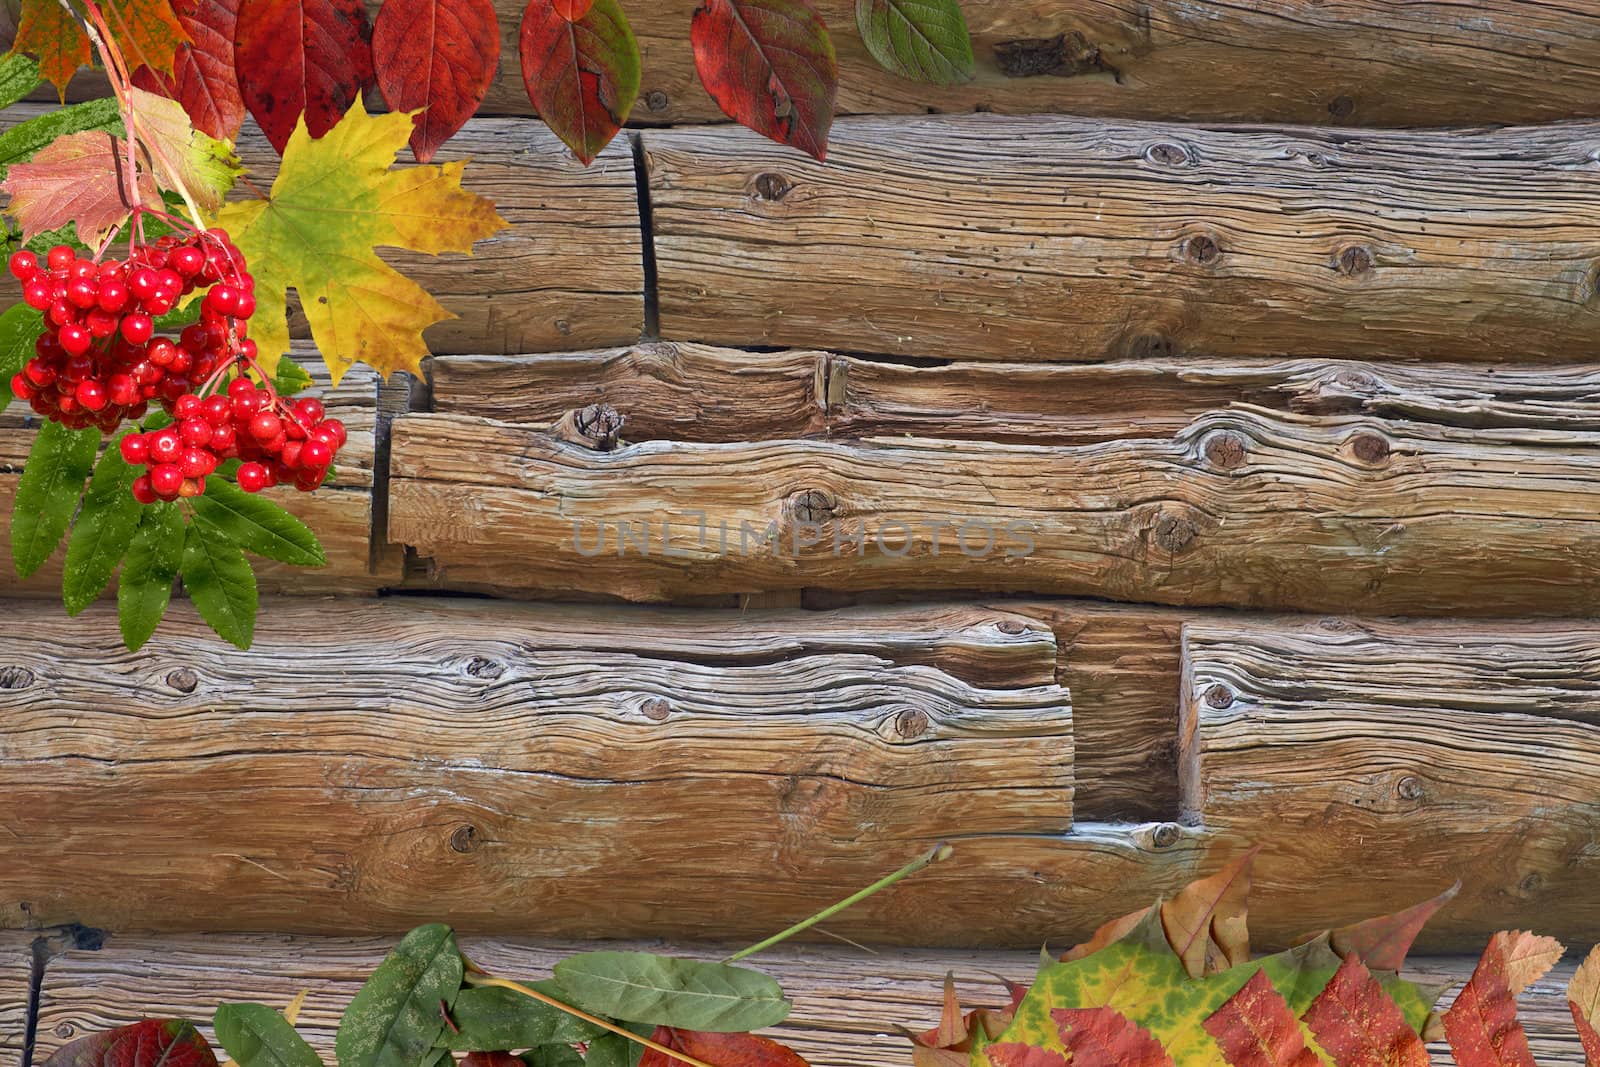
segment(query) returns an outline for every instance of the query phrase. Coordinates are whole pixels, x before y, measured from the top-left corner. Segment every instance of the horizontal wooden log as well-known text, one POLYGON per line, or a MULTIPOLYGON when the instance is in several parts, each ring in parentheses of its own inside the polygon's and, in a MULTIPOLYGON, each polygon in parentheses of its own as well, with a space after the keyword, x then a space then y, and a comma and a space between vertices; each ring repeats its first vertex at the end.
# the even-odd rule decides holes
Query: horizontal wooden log
POLYGON ((594 405, 610 407, 622 420, 620 438, 631 443, 656 440, 720 443, 809 436, 860 437, 901 435, 1009 442, 1074 444, 1175 434, 1210 411, 1240 403, 1300 414, 1358 414, 1461 427, 1600 430, 1600 366, 1375 363, 1332 359, 1153 359, 1084 365, 963 362, 923 367, 816 351, 751 352, 686 343, 659 342, 599 351, 509 356, 442 356, 428 365, 433 411, 547 426, 594 405))
POLYGON ((642 135, 652 203, 662 337, 722 344, 833 347, 851 351, 1018 362, 1185 356, 1327 355, 1390 358, 1577 360, 1588 358, 1600 336, 1599 241, 1584 212, 1600 193, 1595 123, 1487 131, 1338 133, 1312 129, 1220 129, 1060 118, 983 117, 843 120, 825 167, 737 128, 647 131, 642 135))
MULTIPOLYGON (((321 541, 329 560, 328 567, 312 569, 294 567, 259 558, 253 561, 262 593, 326 595, 368 593, 402 582, 401 559, 389 553, 375 556, 372 542, 377 378, 368 368, 358 368, 346 376, 337 390, 330 389, 327 374, 314 349, 297 345, 294 357, 312 374, 315 384, 302 395, 321 397, 329 414, 345 422, 350 436, 336 463, 337 476, 316 493, 302 494, 286 486, 268 492, 271 497, 306 523, 321 541)), ((0 515, 9 517, 23 466, 32 447, 38 420, 22 404, 14 403, 0 417, 0 515)), ((41 570, 27 580, 18 578, 11 558, 9 538, 0 538, 0 596, 59 598, 65 549, 61 548, 41 570)))
POLYGON ((435 582, 448 588, 513 592, 557 586, 642 600, 780 589, 986 590, 1074 595, 1171 604, 1387 614, 1589 614, 1600 569, 1600 480, 1593 435, 1537 430, 1473 431, 1347 416, 1286 416, 1243 407, 1201 418, 1175 438, 1053 448, 912 439, 857 442, 783 441, 727 445, 652 443, 599 453, 531 429, 458 416, 413 415, 394 423, 389 537, 431 559, 435 582))
MULTIPOLYGON (((782 616, 648 614, 398 601, 266 604, 251 654, 229 651, 182 605, 131 669, 117 639, 114 612, 96 607, 70 624, 42 606, 15 605, 0 697, 0 828, 31 861, 0 872, 0 923, 81 921, 92 925, 240 929, 393 929, 442 906, 469 927, 591 934, 703 930, 706 915, 660 905, 681 897, 664 872, 681 864, 686 895, 711 876, 756 926, 779 900, 803 914, 818 893, 833 898, 945 837, 1056 836, 1072 828, 1072 734, 1067 692, 1054 684, 1055 650, 1047 628, 993 609, 782 616), (1001 684, 996 665, 1021 658, 1023 685, 1001 684), (983 678, 981 687, 939 667, 983 678)), ((980 937, 949 901, 945 908, 958 937, 980 937)), ((897 936, 921 933, 921 914, 897 936)))
MULTIPOLYGON (((476 245, 472 258, 453 253, 435 256, 389 249, 380 250, 384 260, 421 285, 457 317, 430 328, 424 336, 433 352, 526 352, 632 343, 644 327, 643 241, 631 148, 625 138, 611 145, 590 169, 577 163, 542 123, 526 119, 476 119, 452 140, 451 153, 472 158, 462 180, 466 189, 492 199, 510 226, 476 245)), ((240 136, 238 151, 256 185, 266 189, 276 175, 279 160, 252 121, 240 136)), ((39 105, 19 105, 0 114, 0 129, 40 113, 39 105)), ((3 290, 7 304, 20 298, 13 282, 3 290)), ((310 336, 297 312, 292 324, 300 337, 310 336)))
MULTIPOLYGON (((263 1003, 281 1009, 306 990, 297 1029, 325 1061, 330 1061, 339 1018, 361 983, 393 944, 393 939, 288 937, 279 935, 115 935, 100 951, 75 951, 51 962, 42 987, 36 1064, 77 1036, 153 1016, 191 1018, 210 1036, 209 1022, 219 1001, 263 1003), (219 990, 216 976, 229 975, 228 987, 219 990)), ((1037 953, 900 949, 868 955, 838 945, 778 948, 762 955, 759 967, 776 977, 795 1006, 789 1020, 769 1033, 797 1050, 808 1062, 829 1067, 873 1067, 908 1062, 908 1044, 897 1028, 919 1031, 937 1025, 946 972, 953 973, 966 1004, 995 1007, 1002 1001, 994 974, 1025 983, 1037 968, 1037 953)), ((1565 990, 1576 965, 1567 962, 1519 996, 1520 1016, 1538 1063, 1579 1067, 1585 1062, 1566 1004, 1565 990)), ((474 960, 492 971, 526 977, 545 975, 564 956, 598 946, 581 943, 538 944, 520 941, 468 938, 462 947, 474 960)), ((1420 957, 1412 961, 1407 977, 1432 984, 1460 985, 1473 972, 1473 959, 1420 957)), ((646 944, 637 948, 716 959, 717 946, 646 944)), ((1452 1063, 1447 1046, 1432 1047, 1435 1064, 1452 1063)))
POLYGON ((1458 624, 1387 624, 1266 627, 1242 622, 1194 624, 1185 629, 1181 768, 1185 815, 1222 835, 1247 834, 1265 846, 1254 891, 1302 909, 1305 926, 1314 928, 1334 910, 1378 910, 1426 880, 1439 890, 1460 878, 1463 893, 1438 920, 1441 931, 1524 926, 1584 945, 1600 928, 1600 802, 1600 630, 1592 625, 1469 627, 1458 624))

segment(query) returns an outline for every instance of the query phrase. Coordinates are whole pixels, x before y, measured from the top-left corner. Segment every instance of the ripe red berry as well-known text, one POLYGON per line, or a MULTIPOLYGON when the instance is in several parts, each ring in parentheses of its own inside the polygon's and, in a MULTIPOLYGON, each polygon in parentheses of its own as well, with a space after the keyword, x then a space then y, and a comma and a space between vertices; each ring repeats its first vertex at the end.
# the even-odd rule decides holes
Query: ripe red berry
POLYGON ((184 278, 191 278, 198 274, 204 266, 205 260, 204 254, 198 249, 191 246, 186 246, 175 249, 168 259, 168 266, 184 278))
POLYGON ((130 276, 128 284, 133 297, 142 302, 150 300, 155 294, 159 287, 159 278, 156 271, 147 267, 138 269, 130 276))
POLYGON ((242 319, 248 319, 252 317, 256 309, 256 298, 252 293, 240 289, 234 313, 235 317, 242 319))
POLYGON ((102 340, 110 337, 116 333, 120 324, 120 318, 116 315, 97 307, 90 310, 86 318, 87 327, 94 338, 102 340))
POLYGON ((325 413, 324 405, 314 398, 303 398, 295 402, 293 409, 295 417, 308 430, 312 429, 323 420, 325 413))
MULTIPOLYGON (((213 433, 211 424, 203 418, 196 416, 184 419, 180 425, 179 432, 185 444, 192 446, 204 446, 211 441, 213 433)), ((198 398, 192 398, 196 400, 195 408, 199 406, 198 398)), ((184 406, 181 399, 178 406, 184 406)))
POLYGON ((174 463, 162 463, 151 470, 149 475, 152 487, 159 497, 170 499, 176 497, 185 479, 182 470, 174 463))
POLYGON ((86 279, 80 279, 72 282, 67 286, 66 295, 68 302, 80 309, 86 310, 97 305, 98 297, 98 286, 86 279))
POLYGON ((121 325, 121 333, 124 339, 131 345, 139 345, 144 344, 150 340, 154 333, 153 322, 149 315, 138 313, 134 313, 124 318, 121 325))
POLYGON ((38 273, 38 264, 37 257, 31 252, 24 250, 19 250, 11 255, 9 262, 10 273, 17 279, 25 283, 31 281, 38 273))
POLYGON ((240 466, 237 473, 238 486, 247 493, 258 493, 268 486, 268 472, 266 467, 256 462, 247 462, 240 466))
POLYGON ((125 461, 131 465, 144 465, 149 457, 149 443, 144 434, 130 434, 122 439, 120 446, 121 455, 125 461))
POLYGON ((278 417, 270 412, 259 412, 250 420, 249 429, 251 436, 259 441, 268 442, 277 436, 282 432, 282 424, 278 417))
POLYGON ((75 393, 77 401, 84 408, 92 412, 98 412, 105 408, 109 400, 105 387, 99 382, 93 379, 87 379, 80 382, 75 393))
POLYGON ((151 458, 158 463, 169 464, 174 463, 180 458, 183 446, 180 435, 170 426, 157 432, 150 441, 149 448, 151 458))
POLYGON ((208 292, 204 302, 206 309, 225 317, 232 317, 237 313, 241 294, 239 290, 230 285, 217 285, 208 292))
POLYGON ((180 420, 195 417, 199 412, 203 401, 192 393, 179 398, 174 407, 173 415, 180 420))
POLYGON ((301 466, 310 469, 324 469, 332 463, 334 456, 334 450, 325 442, 318 440, 309 440, 302 447, 299 455, 301 466))
POLYGON ((25 303, 31 308, 42 311, 50 307, 53 301, 53 294, 52 287, 46 282, 36 279, 26 283, 23 290, 25 303))
POLYGON ((101 282, 97 296, 98 305, 105 311, 114 313, 122 311, 127 305, 130 295, 128 288, 123 282, 113 279, 108 279, 101 282))
POLYGON ((63 349, 72 356, 81 356, 88 352, 93 345, 93 338, 88 329, 75 323, 69 323, 62 326, 58 334, 58 338, 63 349))
POLYGON ((220 394, 215 394, 205 400, 203 406, 203 417, 215 428, 220 427, 229 421, 231 413, 231 403, 227 396, 220 394))
POLYGON ((41 358, 34 358, 24 365, 24 372, 31 384, 42 388, 53 384, 57 377, 57 369, 53 364, 41 358))
POLYGON ((200 478, 212 472, 216 465, 216 459, 210 452, 198 447, 192 447, 184 450, 180 460, 179 466, 186 478, 200 478))
POLYGON ((167 338, 157 338, 150 343, 146 353, 146 358, 155 366, 165 368, 171 366, 178 354, 178 346, 174 344, 167 338))
POLYGON ((210 444, 210 448, 218 455, 225 458, 237 454, 237 434, 233 423, 224 423, 214 428, 210 444))
POLYGON ((133 495, 138 502, 146 505, 155 503, 159 498, 153 487, 151 475, 144 474, 137 477, 133 483, 132 490, 133 495))
POLYGON ((76 260, 75 252, 70 246, 58 245, 51 248, 47 257, 49 268, 53 271, 68 269, 76 260))
POLYGON ((35 387, 26 379, 22 373, 17 373, 11 380, 10 385, 13 396, 25 402, 32 401, 36 394, 35 387))

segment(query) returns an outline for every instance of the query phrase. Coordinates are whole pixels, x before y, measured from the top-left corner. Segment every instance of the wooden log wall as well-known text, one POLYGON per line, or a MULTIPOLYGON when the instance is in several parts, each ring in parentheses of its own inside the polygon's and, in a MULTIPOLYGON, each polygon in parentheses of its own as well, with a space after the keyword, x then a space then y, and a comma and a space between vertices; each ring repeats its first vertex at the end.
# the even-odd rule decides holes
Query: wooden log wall
MULTIPOLYGON (((351 378, 332 399, 362 432, 338 487, 293 503, 331 549, 324 572, 263 571, 264 615, 249 657, 214 643, 184 604, 138 657, 121 651, 109 604, 71 621, 45 600, 60 574, 21 584, 0 570, 0 850, 0 926, 233 931, 217 952, 243 951, 253 932, 386 933, 442 915, 481 935, 747 937, 816 909, 942 839, 961 856, 829 927, 856 940, 998 948, 1074 939, 1130 899, 1154 898, 1260 843, 1252 923, 1263 945, 1430 896, 1459 878, 1464 892, 1424 937, 1433 950, 1479 949, 1486 931, 1520 924, 1585 944, 1600 934, 1600 289, 1600 5, 1491 0, 1442 5, 967 0, 982 69, 971 86, 931 91, 875 71, 854 34, 847 0, 820 0, 841 47, 843 113, 825 166, 724 123, 694 81, 683 30, 693 3, 671 0, 633 12, 648 69, 634 129, 585 171, 527 113, 513 63, 450 151, 476 157, 466 179, 513 223, 470 259, 386 253, 460 317, 434 328, 425 383, 351 378)), ((131 982, 116 960, 45 981, 41 1021, 72 1032, 85 1025, 79 984, 131 982)), ((9 501, 31 429, 15 412, 0 424, 0 507, 9 501)), ((817 1035, 838 1062, 882 1063, 880 1052, 817 1035)), ((188 961, 197 944, 178 937, 136 950, 188 961)), ((249 130, 241 152, 269 180, 271 155, 249 130)))

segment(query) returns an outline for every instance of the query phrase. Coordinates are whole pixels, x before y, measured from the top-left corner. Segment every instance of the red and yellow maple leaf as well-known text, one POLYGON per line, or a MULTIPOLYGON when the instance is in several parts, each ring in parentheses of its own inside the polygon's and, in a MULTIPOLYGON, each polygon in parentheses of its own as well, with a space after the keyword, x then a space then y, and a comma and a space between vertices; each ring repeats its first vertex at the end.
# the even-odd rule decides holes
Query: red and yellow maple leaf
POLYGON ((39 61, 41 74, 58 88, 60 99, 65 103, 67 86, 79 68, 91 62, 93 51, 89 40, 75 19, 57 0, 22 0, 18 29, 12 51, 34 55, 39 61))
POLYGON ((1535 1067, 1527 1037, 1517 1015, 1516 995, 1548 971, 1565 951, 1553 940, 1518 931, 1495 934, 1471 977, 1444 1017, 1444 1028, 1459 1067, 1535 1067))
POLYGON ((1300 1023, 1264 971, 1257 971, 1248 983, 1204 1021, 1204 1027, 1217 1043, 1227 1063, 1234 1067, 1317 1067, 1320 1061, 1306 1043, 1300 1023))
POLYGON ((100 5, 113 38, 130 70, 145 65, 158 73, 172 75, 178 48, 190 40, 189 34, 174 12, 171 0, 120 0, 100 5))
MULTIPOLYGON (((0 188, 12 198, 5 211, 19 222, 25 240, 73 223, 81 240, 95 247, 111 229, 130 216, 130 209, 125 181, 128 143, 103 131, 83 131, 58 138, 37 153, 30 162, 13 164, 0 188)), ((164 204, 149 173, 141 169, 138 182, 138 199, 146 208, 164 209, 164 204)))
POLYGON ((1173 1060, 1154 1036, 1112 1008, 1103 1007, 1055 1009, 1049 1014, 1060 1030, 1063 1045, 1070 1054, 1073 1067, 1172 1067, 1173 1060))
POLYGON ((1323 991, 1313 1000, 1303 1017, 1321 1048, 1328 1053, 1338 1067, 1430 1067, 1426 1047, 1395 1004, 1357 956, 1350 955, 1345 960, 1323 991))

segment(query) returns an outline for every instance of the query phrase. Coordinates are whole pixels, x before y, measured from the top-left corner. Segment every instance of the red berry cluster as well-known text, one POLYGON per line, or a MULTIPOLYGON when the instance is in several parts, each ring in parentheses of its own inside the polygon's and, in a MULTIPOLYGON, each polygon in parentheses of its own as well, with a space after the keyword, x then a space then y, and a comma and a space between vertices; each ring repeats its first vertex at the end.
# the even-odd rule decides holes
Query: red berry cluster
POLYGON ((25 303, 45 313, 46 328, 35 344, 35 355, 11 381, 12 391, 38 413, 74 429, 94 426, 109 434, 125 421, 142 419, 155 401, 177 420, 161 430, 127 435, 120 444, 123 458, 148 469, 135 480, 133 494, 143 504, 204 494, 205 480, 224 459, 242 459, 237 477, 240 488, 253 493, 286 482, 307 493, 319 487, 348 434, 313 398, 289 404, 243 375, 243 368, 254 366, 257 345, 246 337, 247 321, 255 311, 254 283, 242 257, 223 231, 214 230, 184 238, 172 236, 135 248, 127 261, 99 263, 78 257, 70 246, 53 247, 43 265, 28 251, 13 254, 10 272, 23 283, 25 303), (199 320, 174 339, 154 335, 155 319, 170 312, 185 295, 207 286, 199 320), (224 393, 217 385, 237 368, 224 393))
POLYGON ((209 379, 237 351, 254 358, 254 343, 244 339, 244 322, 255 312, 254 281, 244 270, 243 258, 220 230, 186 239, 170 236, 136 249, 127 261, 80 260, 70 246, 55 246, 42 265, 31 252, 19 251, 10 258, 10 271, 22 284, 25 303, 45 313, 46 330, 35 342, 35 356, 11 382, 14 395, 30 403, 36 413, 78 430, 92 425, 110 433, 126 419, 142 418, 152 400, 170 407, 209 379), (172 311, 184 295, 211 285, 203 304, 201 321, 185 329, 177 340, 154 336, 155 319, 172 311))
POLYGON ((253 493, 283 482, 307 492, 319 488, 347 434, 340 420, 325 418, 321 402, 307 398, 296 402, 284 417, 274 411, 274 396, 245 378, 235 378, 226 391, 203 399, 193 395, 184 396, 173 406, 177 422, 161 430, 126 436, 121 443, 122 456, 131 464, 148 467, 134 482, 133 493, 143 503, 201 495, 205 490, 205 479, 223 459, 243 459, 237 475, 240 488, 253 493))

